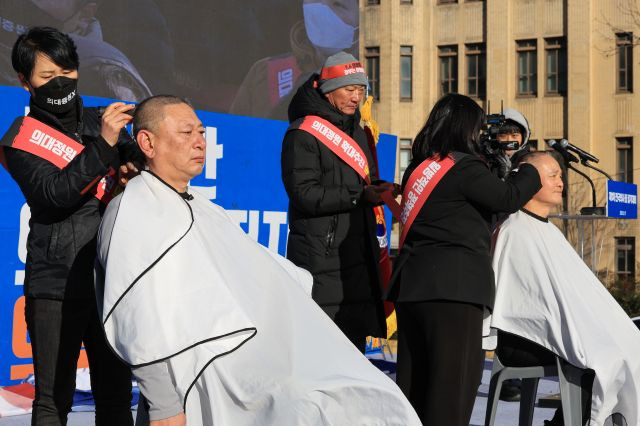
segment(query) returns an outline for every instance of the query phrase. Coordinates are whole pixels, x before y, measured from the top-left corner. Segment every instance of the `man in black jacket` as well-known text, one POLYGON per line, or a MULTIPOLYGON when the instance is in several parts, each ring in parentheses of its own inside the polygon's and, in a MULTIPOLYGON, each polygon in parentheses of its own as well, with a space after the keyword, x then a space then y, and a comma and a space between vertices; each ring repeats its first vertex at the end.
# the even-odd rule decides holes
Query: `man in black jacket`
MULTIPOLYGON (((136 148, 132 139, 126 140, 123 128, 132 118, 125 113, 133 107, 119 102, 108 106, 101 117, 96 108, 84 108, 77 93, 78 59, 74 43, 67 35, 48 27, 34 27, 17 39, 12 51, 12 64, 23 87, 31 94, 29 116, 18 119, 1 140, 7 169, 20 188, 31 210, 24 288, 26 299, 25 316, 32 345, 36 391, 33 406, 32 425, 64 425, 73 400, 77 362, 83 341, 91 369, 91 384, 96 406, 96 425, 132 425, 131 406, 131 375, 129 369, 108 348, 96 307, 93 277, 93 268, 96 250, 96 234, 110 189, 106 177, 119 169, 122 159, 133 159, 136 148), (31 124, 37 129, 24 134, 24 129, 31 124), (61 159, 67 163, 60 167, 61 159)), ((127 166, 133 171, 133 163, 127 166)))
POLYGON ((386 326, 382 303, 378 263, 379 250, 375 230, 376 225, 372 207, 381 203, 380 192, 389 189, 389 184, 372 181, 368 176, 377 177, 377 170, 363 130, 360 126, 359 106, 364 96, 367 79, 362 67, 353 56, 342 51, 327 59, 319 75, 315 74, 298 89, 289 106, 289 119, 291 123, 283 142, 281 164, 283 182, 289 198, 289 233, 287 256, 293 263, 310 271, 314 278, 312 294, 314 299, 358 348, 364 352, 367 335, 385 337, 386 326), (357 160, 350 164, 330 149, 330 143, 338 140, 354 144, 351 148, 342 152, 361 153, 349 158, 357 160), (332 138, 329 144, 305 129, 305 121, 313 117, 313 125, 332 138))

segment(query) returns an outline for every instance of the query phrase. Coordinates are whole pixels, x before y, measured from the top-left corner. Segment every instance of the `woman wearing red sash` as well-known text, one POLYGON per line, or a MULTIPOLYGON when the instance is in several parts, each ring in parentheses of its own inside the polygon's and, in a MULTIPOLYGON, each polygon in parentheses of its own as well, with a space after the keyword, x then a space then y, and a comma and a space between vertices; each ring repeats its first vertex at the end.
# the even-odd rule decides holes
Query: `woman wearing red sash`
POLYGON ((403 240, 387 299, 396 302, 399 338, 398 349, 397 383, 409 399, 425 425, 468 425, 483 367, 483 353, 481 348, 483 312, 485 308, 491 310, 494 302, 494 281, 490 253, 490 216, 496 212, 516 212, 540 189, 540 179, 535 167, 526 164, 506 183, 495 177, 479 154, 478 141, 485 114, 471 98, 456 94, 449 94, 439 100, 433 108, 425 125, 417 135, 412 150, 413 160, 403 176, 403 216, 406 220, 403 240))

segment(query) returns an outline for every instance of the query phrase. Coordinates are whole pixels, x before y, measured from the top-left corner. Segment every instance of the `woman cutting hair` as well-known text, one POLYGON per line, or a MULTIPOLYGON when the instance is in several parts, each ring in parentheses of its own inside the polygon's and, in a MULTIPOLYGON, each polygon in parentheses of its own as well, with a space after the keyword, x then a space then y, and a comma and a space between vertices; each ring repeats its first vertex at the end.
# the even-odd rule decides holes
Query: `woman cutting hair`
POLYGON ((416 137, 412 149, 413 158, 403 177, 402 230, 399 254, 387 299, 396 302, 398 325, 398 350, 397 383, 407 396, 425 425, 468 425, 483 367, 482 326, 484 309, 492 310, 494 301, 494 276, 491 266, 490 243, 490 222, 492 214, 499 212, 516 212, 540 189, 540 179, 536 168, 526 163, 506 183, 493 175, 479 152, 479 142, 484 113, 473 100, 463 95, 448 94, 436 103, 425 124, 416 137))

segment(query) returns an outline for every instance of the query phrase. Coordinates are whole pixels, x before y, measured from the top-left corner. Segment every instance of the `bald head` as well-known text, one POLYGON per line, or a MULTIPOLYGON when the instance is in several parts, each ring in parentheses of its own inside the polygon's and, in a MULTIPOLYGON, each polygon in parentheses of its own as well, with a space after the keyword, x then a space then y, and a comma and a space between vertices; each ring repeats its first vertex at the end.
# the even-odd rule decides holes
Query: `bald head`
POLYGON ((562 179, 563 173, 562 169, 559 163, 551 153, 547 151, 539 151, 530 153, 524 156, 519 164, 526 163, 533 165, 538 171, 542 186, 541 188, 525 206, 526 209, 543 217, 547 217, 552 209, 562 204, 563 199, 562 196, 564 184, 562 179))
POLYGON ((522 156, 518 164, 527 163, 534 165, 538 168, 537 164, 538 165, 551 159, 557 163, 557 161, 552 152, 548 151, 533 151, 535 152, 530 152, 522 156))
POLYGON ((158 96, 146 100, 139 105, 134 117, 134 132, 138 145, 146 158, 148 168, 160 178, 179 192, 184 192, 190 180, 202 172, 205 160, 206 142, 204 137, 205 129, 193 108, 181 98, 170 96, 158 96))
POLYGON ((165 106, 183 104, 191 106, 189 102, 186 100, 177 96, 169 95, 158 95, 147 98, 144 101, 137 105, 133 120, 133 134, 136 139, 140 130, 147 130, 156 133, 158 124, 165 118, 165 106))

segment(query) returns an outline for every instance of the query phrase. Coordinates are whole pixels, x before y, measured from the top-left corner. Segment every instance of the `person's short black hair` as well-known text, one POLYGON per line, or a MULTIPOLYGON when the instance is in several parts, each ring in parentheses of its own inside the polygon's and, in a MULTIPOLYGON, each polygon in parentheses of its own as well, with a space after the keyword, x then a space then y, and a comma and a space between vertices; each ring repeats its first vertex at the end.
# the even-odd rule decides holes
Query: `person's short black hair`
POLYGON ((75 43, 69 36, 52 27, 32 27, 24 34, 20 35, 14 44, 11 58, 13 67, 16 72, 23 75, 27 79, 31 78, 37 54, 41 53, 49 58, 57 65, 64 69, 71 70, 77 70, 79 66, 79 60, 75 43))
POLYGON ((442 159, 453 151, 474 154, 478 152, 478 141, 481 128, 485 118, 485 114, 475 101, 466 96, 458 94, 447 94, 435 103, 424 126, 416 136, 412 149, 413 161, 418 163, 437 154, 442 159))
POLYGON ((500 128, 498 132, 498 134, 520 134, 524 136, 522 127, 514 122, 510 120, 507 120, 500 128))

